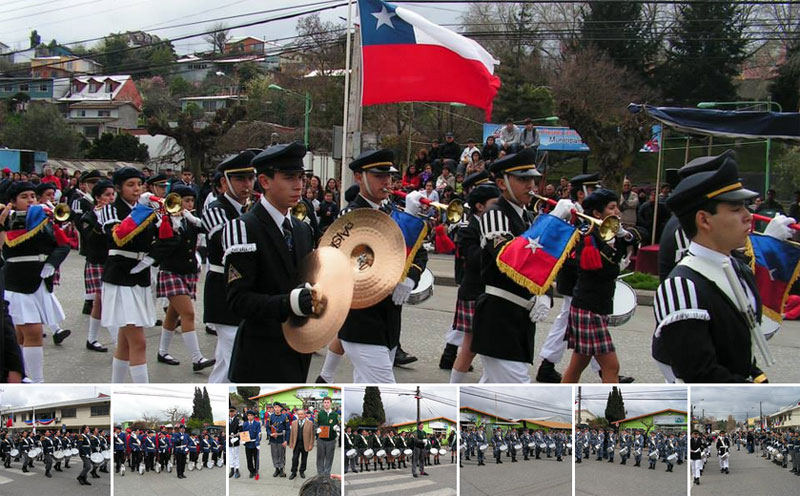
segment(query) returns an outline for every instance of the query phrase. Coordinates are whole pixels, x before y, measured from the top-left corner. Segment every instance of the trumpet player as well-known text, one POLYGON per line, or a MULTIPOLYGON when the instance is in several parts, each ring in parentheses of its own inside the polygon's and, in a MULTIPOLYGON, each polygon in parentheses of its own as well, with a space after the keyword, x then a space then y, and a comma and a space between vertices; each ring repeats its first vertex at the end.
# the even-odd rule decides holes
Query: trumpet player
POLYGON ((716 447, 718 455, 720 468, 720 473, 729 474, 729 465, 730 447, 731 443, 724 430, 719 432, 716 443, 716 447))
MULTIPOLYGON (((19 181, 13 184, 7 192, 11 201, 0 214, 0 227, 5 233, 5 246, 2 251, 5 261, 5 298, 9 305, 9 312, 15 325, 18 343, 22 348, 26 376, 34 383, 44 382, 44 356, 42 344, 43 325, 55 326, 64 320, 64 312, 53 292, 53 276, 70 251, 66 237, 59 227, 51 222, 47 213, 42 206, 36 205, 35 188, 32 183, 19 181)), ((67 329, 53 334, 54 343, 58 345, 71 333, 67 329)))

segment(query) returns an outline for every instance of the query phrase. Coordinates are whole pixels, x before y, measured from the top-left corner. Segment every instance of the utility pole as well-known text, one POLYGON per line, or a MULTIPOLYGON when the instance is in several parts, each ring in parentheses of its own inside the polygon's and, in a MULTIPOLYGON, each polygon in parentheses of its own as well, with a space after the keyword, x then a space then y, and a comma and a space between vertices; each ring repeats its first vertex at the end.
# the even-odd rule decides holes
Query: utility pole
POLYGON ((582 423, 581 410, 581 403, 582 399, 581 397, 582 387, 578 385, 578 408, 577 421, 576 425, 580 425, 582 423))
POLYGON ((416 396, 415 396, 417 404, 416 421, 418 427, 418 423, 419 424, 421 416, 420 417, 421 405, 421 391, 419 386, 417 386, 416 391, 416 396))
MULTIPOLYGON (((341 194, 340 207, 345 207, 344 193, 353 183, 353 175, 348 166, 352 158, 357 156, 361 151, 362 110, 361 99, 362 92, 360 30, 358 24, 348 21, 348 31, 352 24, 353 34, 348 36, 348 41, 352 38, 352 43, 347 45, 347 68, 345 90, 346 105, 343 120, 343 133, 340 190, 341 194)), ((350 8, 348 8, 348 19, 350 19, 350 8)))
POLYGON ((760 400, 759 405, 759 409, 760 415, 759 413, 761 428, 763 432, 765 430, 763 416, 762 402, 760 400))

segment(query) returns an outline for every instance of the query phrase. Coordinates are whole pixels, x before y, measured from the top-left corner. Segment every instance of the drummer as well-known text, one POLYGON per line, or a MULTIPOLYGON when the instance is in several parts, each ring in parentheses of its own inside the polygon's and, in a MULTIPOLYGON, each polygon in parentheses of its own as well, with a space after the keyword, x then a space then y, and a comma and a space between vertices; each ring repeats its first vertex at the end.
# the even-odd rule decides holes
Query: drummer
POLYGON ((45 477, 51 478, 52 476, 50 472, 52 468, 53 464, 53 457, 55 444, 54 444, 52 431, 51 429, 47 429, 41 439, 42 451, 45 461, 45 477))
MULTIPOLYGON (((350 449, 355 449, 355 445, 353 443, 353 437, 351 431, 351 427, 347 426, 345 429, 344 440, 344 452, 347 453, 350 449)), ((345 465, 344 472, 345 474, 349 472, 357 473, 355 464, 356 456, 347 456, 345 460, 345 465)))
MULTIPOLYGON (((626 254, 628 247, 638 244, 643 236, 634 228, 626 229, 620 226, 616 236, 608 241, 604 241, 596 229, 590 230, 579 244, 577 257, 579 261, 578 279, 573 290, 573 297, 566 336, 569 348, 574 350, 571 360, 561 380, 565 383, 576 383, 593 356, 601 366, 602 382, 615 383, 619 381, 619 364, 608 328, 609 314, 613 313, 613 301, 616 279, 620 272, 620 262, 626 254)), ((605 189, 599 189, 587 196, 583 203, 585 213, 599 220, 612 216, 619 216, 618 196, 615 192, 605 189)))
POLYGON ((355 442, 355 446, 358 451, 361 472, 365 471, 369 472, 369 458, 366 457, 364 453, 369 447, 368 437, 368 433, 367 429, 362 429, 360 434, 356 437, 355 442))

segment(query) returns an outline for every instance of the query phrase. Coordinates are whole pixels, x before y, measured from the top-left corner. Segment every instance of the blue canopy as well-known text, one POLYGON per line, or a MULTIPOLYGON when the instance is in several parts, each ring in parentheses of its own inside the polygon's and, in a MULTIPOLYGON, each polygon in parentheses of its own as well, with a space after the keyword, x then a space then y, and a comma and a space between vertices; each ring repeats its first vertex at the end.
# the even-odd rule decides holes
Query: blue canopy
POLYGON ((655 107, 650 105, 630 103, 627 109, 632 113, 642 112, 670 127, 683 132, 690 133, 732 138, 766 138, 790 140, 800 140, 800 113, 794 112, 761 112, 669 107, 655 107))

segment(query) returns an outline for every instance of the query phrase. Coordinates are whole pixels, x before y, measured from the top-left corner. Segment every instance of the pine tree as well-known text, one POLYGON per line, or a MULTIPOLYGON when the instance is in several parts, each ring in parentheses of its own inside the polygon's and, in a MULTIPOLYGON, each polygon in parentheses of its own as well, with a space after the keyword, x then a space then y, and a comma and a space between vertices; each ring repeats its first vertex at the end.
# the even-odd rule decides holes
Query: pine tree
POLYGON ((363 400, 362 413, 362 417, 375 419, 378 423, 378 425, 382 425, 385 421, 386 417, 379 389, 378 387, 366 387, 363 400))
POLYGON ((206 387, 203 387, 202 397, 203 411, 203 419, 209 422, 213 422, 213 413, 212 409, 209 395, 206 387))
POLYGON ((608 396, 605 412, 605 417, 608 421, 610 423, 621 420, 625 418, 625 410, 621 390, 614 386, 608 396))
POLYGON ((747 42, 743 35, 746 22, 746 15, 741 5, 730 2, 688 2, 679 6, 679 14, 676 26, 672 34, 665 64, 658 71, 663 82, 663 92, 672 104, 693 106, 703 100, 724 101, 737 100, 733 79, 738 75, 747 42))
POLYGON ((797 112, 800 108, 800 43, 794 43, 793 45, 786 48, 786 61, 778 68, 778 77, 773 80, 770 86, 770 92, 772 99, 780 104, 785 112, 797 112))
POLYGON ((197 387, 195 387, 194 392, 193 405, 193 409, 192 413, 191 418, 196 419, 203 419, 202 391, 197 387))

